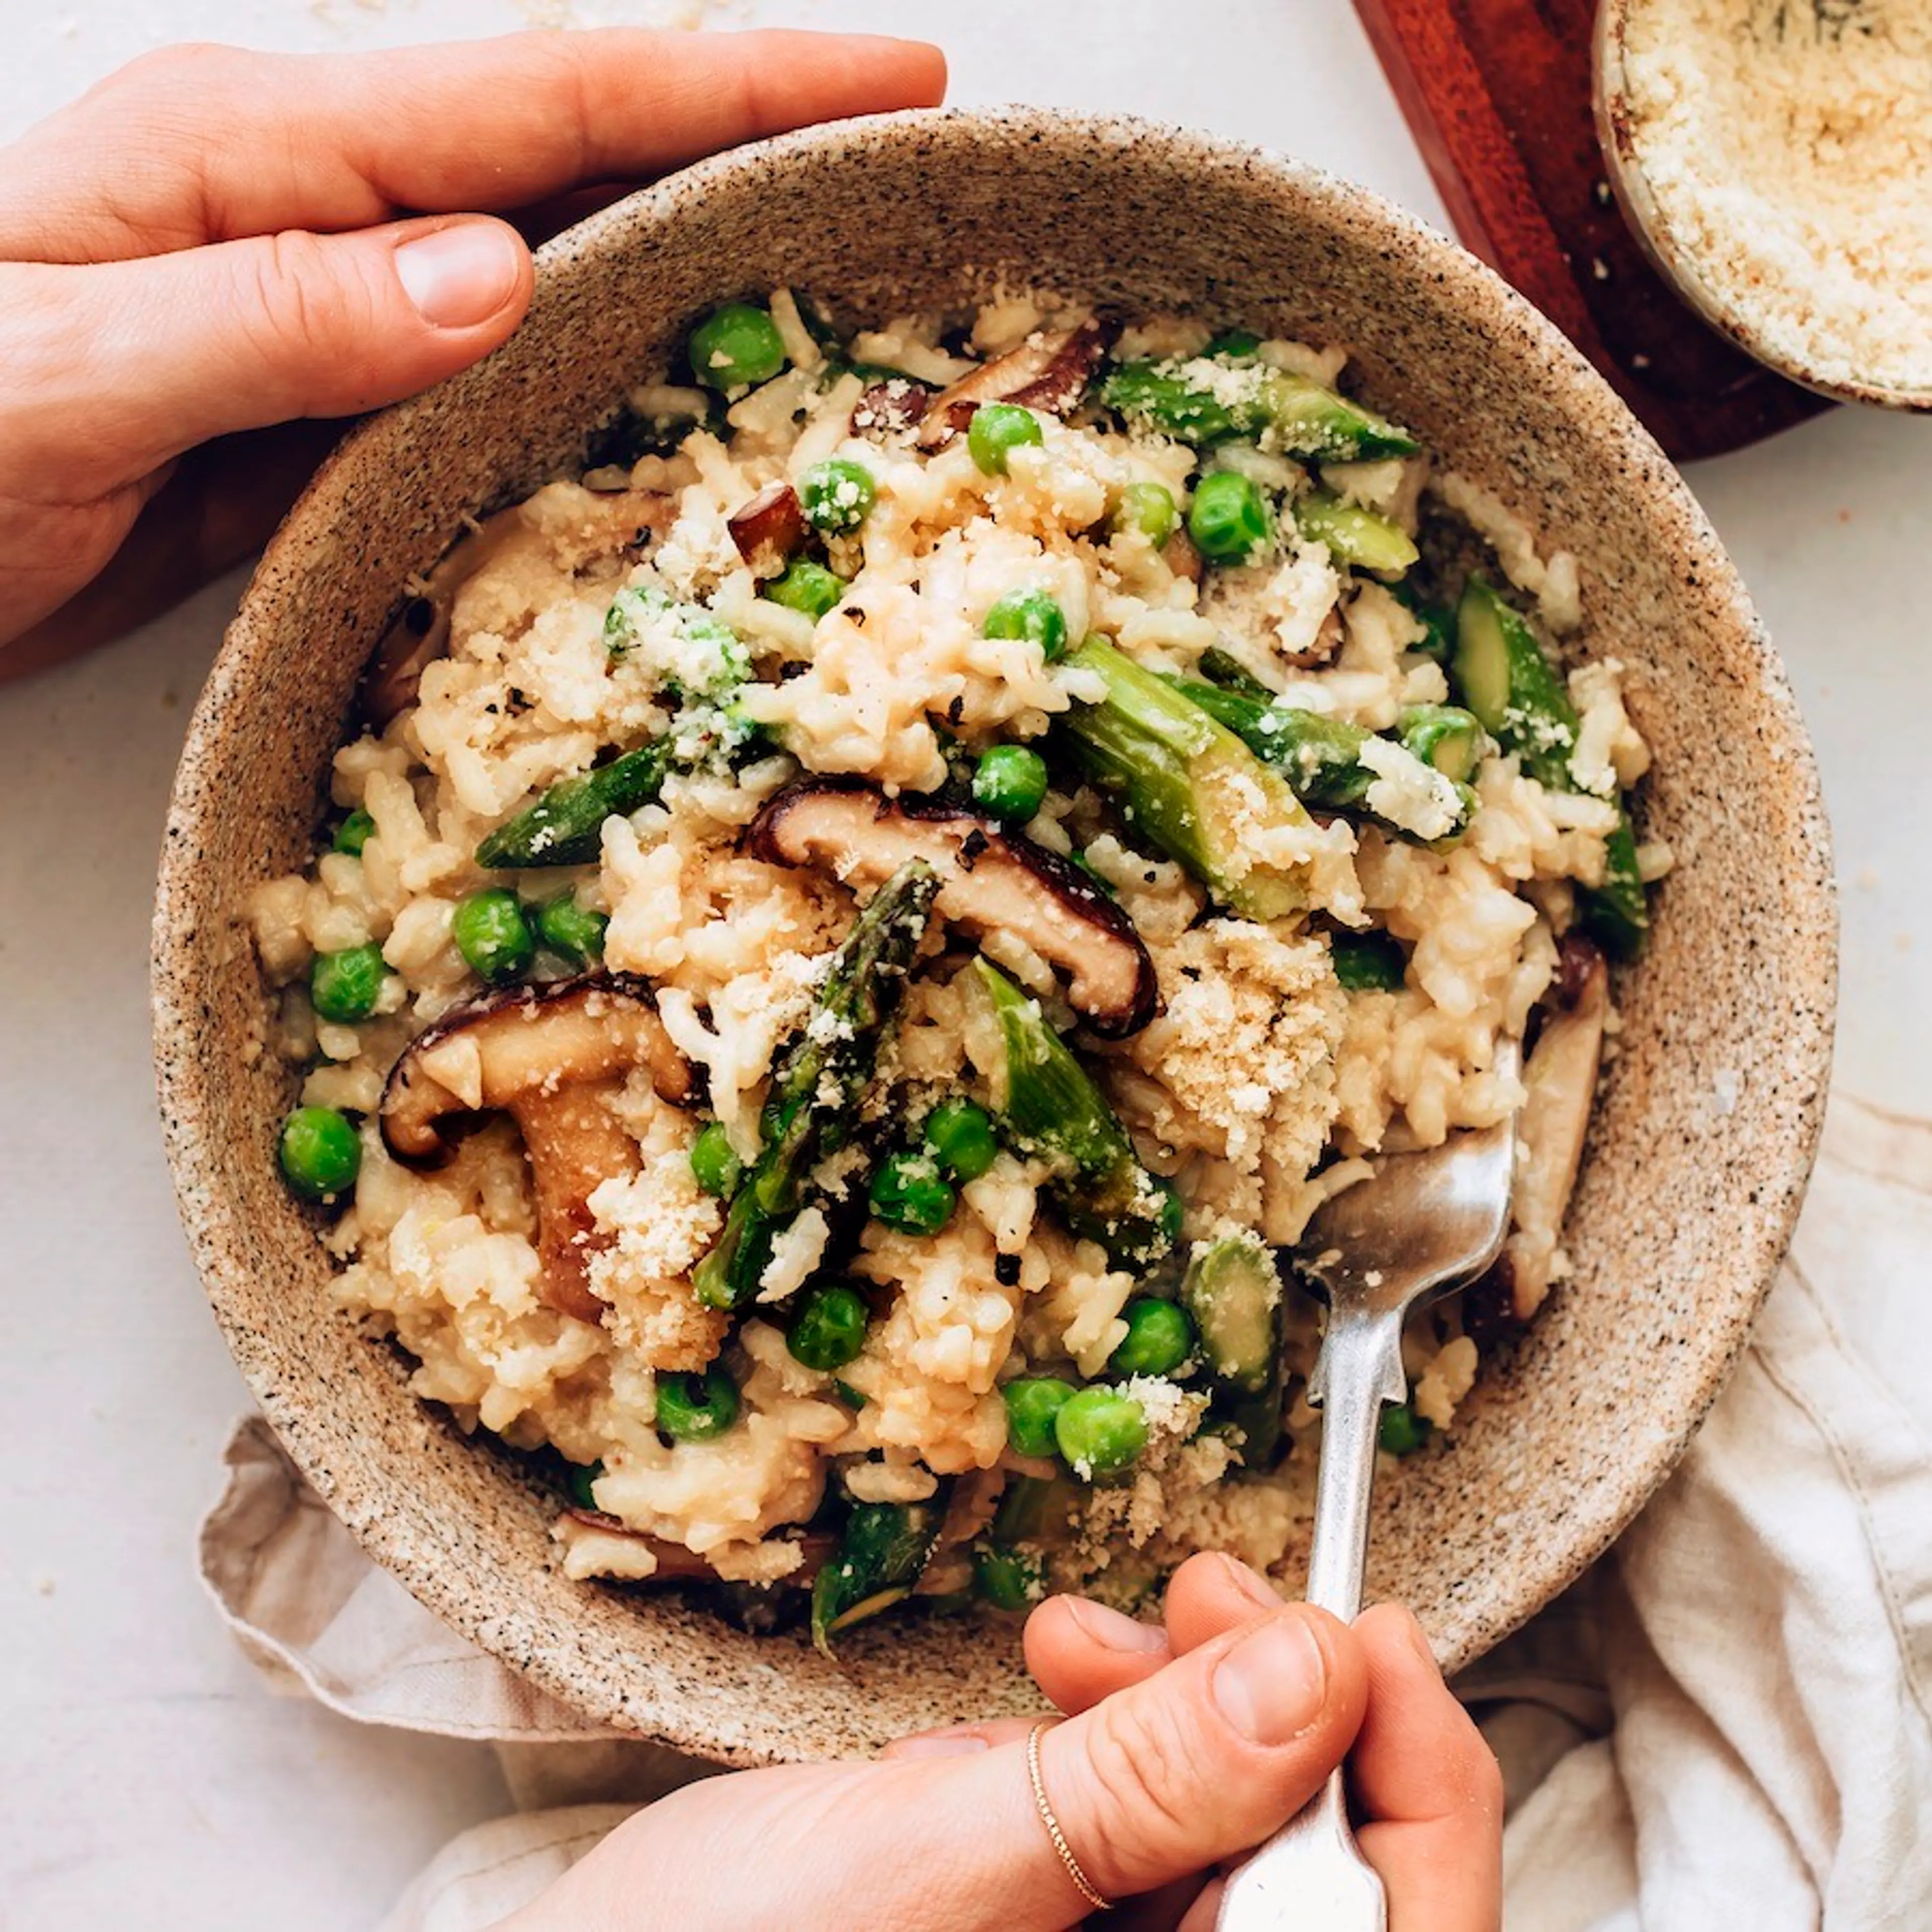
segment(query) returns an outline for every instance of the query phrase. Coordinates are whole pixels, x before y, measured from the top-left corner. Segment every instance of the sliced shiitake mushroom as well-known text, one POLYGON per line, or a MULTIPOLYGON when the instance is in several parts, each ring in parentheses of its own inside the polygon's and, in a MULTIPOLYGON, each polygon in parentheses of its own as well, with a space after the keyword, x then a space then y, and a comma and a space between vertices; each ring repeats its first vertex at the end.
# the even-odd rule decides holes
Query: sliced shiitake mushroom
POLYGON ((934 392, 928 386, 910 377, 890 374, 868 385, 854 407, 850 427, 854 434, 890 434, 911 430, 922 422, 929 408, 934 392))
POLYGON ((936 798, 890 797, 859 779, 819 778, 801 781, 777 794, 761 810, 747 832, 747 849, 769 863, 820 866, 856 888, 879 884, 914 857, 927 860, 943 880, 935 904, 940 916, 977 934, 1010 934, 1068 976, 1068 998, 1095 1034, 1114 1039, 1132 1034, 1148 1024, 1158 1008, 1157 984, 1152 962, 1137 931, 1122 910, 1077 867, 989 818, 936 798))
POLYGON ((1071 329, 1036 332, 1016 348, 980 366, 934 397, 923 414, 918 441, 926 449, 939 448, 964 430, 976 409, 986 402, 1007 402, 1059 417, 1078 404, 1112 338, 1114 330, 1096 318, 1089 318, 1071 329))
POLYGON ((637 1172, 638 1146, 611 1108, 632 1070, 646 1068, 660 1097, 680 1105, 692 1097, 694 1076, 668 1036, 644 982, 599 973, 550 986, 496 993, 446 1014, 411 1043, 391 1069, 379 1112, 384 1144, 396 1160, 418 1167, 436 1164, 448 1156, 461 1129, 482 1112, 510 1113, 523 1136, 536 1194, 544 1300, 558 1311, 595 1322, 604 1306, 588 1286, 587 1262, 599 1244, 587 1199, 600 1183, 637 1172))
POLYGON ((363 720, 375 730, 382 730, 416 700, 422 671, 448 652, 449 640, 449 603, 454 589, 440 599, 432 592, 410 598, 392 620, 365 668, 358 696, 358 709, 363 720))
POLYGON ((1582 933, 1572 932, 1561 942, 1551 1006, 1522 1072, 1525 1098, 1516 1126, 1518 1148, 1511 1201, 1512 1230, 1503 1254, 1488 1275, 1470 1290, 1465 1306, 1476 1311, 1477 1325, 1498 1330, 1528 1320, 1548 1292, 1564 1222, 1578 1174, 1594 1099, 1610 1003, 1608 968, 1602 951, 1582 933))
MULTIPOLYGON (((513 540, 524 535, 542 541, 515 506, 495 514, 458 540, 429 573, 423 592, 407 600, 391 622, 365 667, 358 694, 358 714, 368 725, 380 731, 416 700, 422 672, 448 651, 452 609, 460 589, 513 540)), ((584 556, 619 554, 668 526, 676 508, 671 499, 661 493, 626 490, 596 497, 578 528, 577 547, 584 556)))
POLYGON ((1605 955, 1596 942, 1580 929, 1573 929, 1558 940, 1556 964, 1549 990, 1550 999, 1558 1012, 1574 1012, 1581 1007, 1596 1006, 1600 1012, 1607 1007, 1607 968, 1605 955))
MULTIPOLYGON (((616 1537, 646 1546, 658 1564, 650 1580, 667 1582, 724 1581, 710 1559, 682 1545, 631 1528, 621 1518, 598 1510, 572 1506, 563 1512, 566 1517, 600 1534, 616 1537)), ((799 1567, 778 1580, 778 1588, 808 1586, 836 1550, 838 1538, 830 1532, 808 1530, 790 1539, 802 1552, 799 1567)))
POLYGON ((778 577, 806 541, 807 526, 800 500, 791 482, 781 479, 765 484, 728 518, 728 529, 740 554, 757 579, 778 577))
POLYGON ((1172 574, 1198 586, 1203 580, 1204 562, 1199 550, 1184 526, 1178 524, 1162 547, 1162 555, 1172 574))

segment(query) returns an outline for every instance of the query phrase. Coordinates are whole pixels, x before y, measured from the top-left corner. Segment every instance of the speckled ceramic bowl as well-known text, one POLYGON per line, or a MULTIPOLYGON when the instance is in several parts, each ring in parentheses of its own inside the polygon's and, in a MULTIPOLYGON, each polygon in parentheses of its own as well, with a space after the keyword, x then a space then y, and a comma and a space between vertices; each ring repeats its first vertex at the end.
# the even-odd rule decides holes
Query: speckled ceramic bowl
POLYGON ((1372 196, 1274 157, 1144 123, 1016 112, 898 116, 785 138, 711 160, 629 199, 545 250, 535 309, 517 339, 484 365, 352 435, 290 518, 254 580, 194 718, 167 828, 154 932, 160 1106, 184 1221, 218 1314, 251 1387, 301 1466, 368 1549, 428 1606, 482 1646, 595 1718, 735 1763, 866 1751, 908 1728, 1030 1706, 1015 1631, 970 1618, 883 1623, 855 1633, 834 1665, 795 1636, 754 1640, 670 1599, 569 1582, 551 1564, 552 1492, 406 1393, 404 1365, 328 1310, 328 1262, 277 1178, 272 1147, 291 1079, 256 1051, 264 1002, 242 914, 250 887, 305 860, 358 671, 409 572, 434 560, 464 516, 522 494, 558 471, 693 316, 724 297, 785 284, 822 292, 860 315, 969 304, 1004 278, 1074 290, 1129 312, 1175 308, 1349 347, 1367 395, 1523 511, 1581 561, 1590 654, 1624 658, 1657 762, 1642 815, 1679 860, 1659 900, 1653 951, 1621 988, 1626 1023, 1569 1227, 1577 1269, 1512 1356, 1489 1367, 1446 1445, 1393 1472, 1376 1495, 1370 1588, 1412 1602, 1448 1664, 1466 1662, 1534 1611, 1604 1550, 1667 1474, 1724 1379, 1784 1246, 1810 1165, 1827 1078, 1835 931, 1826 831, 1811 752, 1782 672, 1708 524, 1655 446, 1556 330, 1468 255, 1372 196))

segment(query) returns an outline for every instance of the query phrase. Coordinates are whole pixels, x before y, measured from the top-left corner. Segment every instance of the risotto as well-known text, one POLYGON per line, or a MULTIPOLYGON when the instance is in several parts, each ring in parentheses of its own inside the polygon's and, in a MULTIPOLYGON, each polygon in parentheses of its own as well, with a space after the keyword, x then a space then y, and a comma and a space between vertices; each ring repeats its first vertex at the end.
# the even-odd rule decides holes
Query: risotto
POLYGON ((1277 1566, 1309 1501, 1318 1308, 1296 1282, 1291 1252, 1316 1205, 1367 1173, 1366 1157, 1521 1113, 1512 1236, 1496 1269, 1412 1325, 1409 1400, 1384 1414, 1386 1451, 1430 1454, 1478 1372, 1565 1271, 1561 1225, 1613 1014, 1606 961, 1635 955, 1666 851, 1636 842, 1625 801, 1648 764, 1615 661, 1562 664, 1561 641, 1582 626, 1574 562, 1342 388, 1342 352, 1159 317, 1129 326, 1024 298, 848 334, 784 290, 704 318, 678 366, 637 388, 574 474, 472 526, 409 595, 364 680, 358 734, 337 754, 326 848, 253 903, 278 1052, 304 1070, 279 1153, 290 1186, 321 1204, 340 1307, 406 1350, 419 1395, 517 1448, 560 1457, 559 1559, 571 1576, 686 1582, 766 1625, 807 1614, 819 1642, 906 1598, 1022 1609, 1048 1588, 1078 1586, 1132 1608, 1197 1547, 1277 1566), (1504 1035, 1529 1042, 1520 1082, 1494 1068, 1504 1035))

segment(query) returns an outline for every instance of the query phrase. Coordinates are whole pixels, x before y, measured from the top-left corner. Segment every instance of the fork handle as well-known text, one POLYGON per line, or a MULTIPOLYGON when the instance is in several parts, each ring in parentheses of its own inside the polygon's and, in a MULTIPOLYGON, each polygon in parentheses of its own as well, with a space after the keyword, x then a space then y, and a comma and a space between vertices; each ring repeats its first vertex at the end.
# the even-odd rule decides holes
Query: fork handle
MULTIPOLYGON (((1403 1396, 1400 1316, 1366 1316, 1331 1315, 1310 1394, 1321 1400, 1323 1431, 1306 1600, 1347 1622, 1360 1607, 1381 1403, 1403 1396)), ((1228 1878, 1216 1921, 1216 1932, 1283 1932, 1294 1926, 1319 1927, 1322 1932, 1387 1932, 1387 1898, 1378 1877, 1361 1856, 1348 1823, 1342 1772, 1338 1768, 1316 1797, 1228 1878)))
POLYGON ((1401 1316, 1341 1315, 1331 1319, 1323 1342, 1311 1400, 1318 1400, 1323 1419, 1320 1461, 1306 1599, 1344 1622, 1351 1622, 1360 1610, 1381 1406, 1384 1400, 1402 1401, 1406 1387, 1401 1362, 1401 1316))

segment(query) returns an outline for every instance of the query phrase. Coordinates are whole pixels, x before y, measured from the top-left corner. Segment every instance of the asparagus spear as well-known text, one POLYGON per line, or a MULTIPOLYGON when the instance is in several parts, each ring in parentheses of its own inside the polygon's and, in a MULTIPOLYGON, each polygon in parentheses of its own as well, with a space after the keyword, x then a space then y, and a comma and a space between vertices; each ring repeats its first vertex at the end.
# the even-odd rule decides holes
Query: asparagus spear
POLYGON ((1210 389, 1193 386, 1166 363, 1144 359, 1120 364, 1107 375, 1099 391, 1100 401, 1135 425, 1198 448, 1234 435, 1257 434, 1263 422, 1257 410, 1232 406, 1220 400, 1210 389))
POLYGON ((1270 370, 1262 379, 1262 404, 1268 423, 1279 435, 1282 448, 1292 453, 1338 461, 1377 459, 1414 454, 1421 446, 1408 432, 1387 418, 1304 376, 1270 370))
POLYGON ((1405 983, 1407 959, 1400 944, 1384 931, 1334 933, 1330 940, 1331 958, 1337 982, 1346 989, 1353 991, 1398 991, 1405 983))
POLYGON ((1359 764, 1359 751, 1370 734, 1365 728, 1310 711, 1276 704, 1270 698, 1192 681, 1174 680, 1174 688, 1239 737, 1256 755, 1281 773, 1303 803, 1325 811, 1358 806, 1375 775, 1359 764))
POLYGON ((1580 722, 1566 691, 1525 619, 1480 577, 1471 576, 1458 608, 1456 646, 1452 673, 1467 707, 1505 750, 1517 755, 1526 772, 1552 790, 1574 791, 1578 789, 1569 764, 1576 745, 1580 722))
POLYGON ((1398 718, 1398 735, 1405 748, 1420 760, 1458 783, 1470 782, 1481 754, 1484 740, 1484 728, 1472 712, 1455 706, 1427 705, 1410 707, 1398 718))
POLYGON ((595 860, 600 852, 602 825, 609 817, 626 815, 656 801, 676 761, 673 737, 666 735, 624 754, 608 764, 553 785, 527 808, 489 835, 476 849, 477 864, 493 869, 576 865, 595 860))
POLYGON ((974 964, 998 1029, 1000 1050, 994 1064, 987 1067, 993 1112, 1007 1138, 1027 1154, 1049 1162, 1055 1173, 1051 1187, 1061 1216, 1076 1234, 1100 1242, 1118 1264, 1143 1267, 1168 1252, 1179 1233, 1180 1203, 1172 1187, 1142 1166, 1127 1135, 1090 1077, 1046 1020, 1040 1006, 991 963, 980 957, 974 964))
POLYGON ((832 1654, 831 1639, 837 1634, 893 1606, 908 1595, 931 1556, 946 1515, 946 1486, 932 1498, 917 1503, 853 1504, 834 1556, 818 1572, 813 1587, 811 1622, 813 1642, 827 1657, 832 1654))
POLYGON ((1283 1387, 1281 1334, 1282 1288, 1270 1251, 1250 1236, 1222 1238, 1196 1250, 1183 1279, 1179 1298, 1197 1324, 1202 1354, 1215 1388, 1215 1404, 1242 1433, 1242 1460, 1251 1468, 1265 1466, 1272 1458, 1281 1435, 1283 1387))
POLYGON ((1583 927, 1611 957, 1625 963, 1639 956, 1648 938, 1648 921, 1647 890, 1639 866, 1634 832, 1625 803, 1619 800, 1619 820, 1605 842, 1605 875, 1600 887, 1584 890, 1579 894, 1583 927))
POLYGON ((839 1136, 872 1076, 882 1032, 898 1004, 904 977, 927 925, 940 880, 926 861, 913 859, 893 874, 868 901, 832 960, 811 1019, 795 1040, 776 1077, 767 1113, 767 1142, 733 1200, 718 1240, 693 1274, 698 1300, 713 1307, 735 1310, 755 1296, 776 1235, 800 1208, 805 1177, 839 1136))
POLYGON ((1399 575, 1418 561, 1419 551, 1410 536, 1393 521, 1324 489, 1298 499, 1292 507, 1296 525, 1304 536, 1326 545, 1335 562, 1378 573, 1399 575))
MULTIPOLYGON (((1580 790, 1571 766, 1580 724, 1563 684, 1526 620, 1481 578, 1470 577, 1457 610, 1457 644, 1451 670, 1468 708, 1505 749, 1517 754, 1526 772, 1552 790, 1580 790)), ((1628 961, 1640 952, 1648 932, 1648 907, 1626 804, 1618 800, 1618 823, 1606 842, 1606 872, 1601 886, 1580 890, 1579 897, 1586 928, 1616 958, 1628 961)))
MULTIPOLYGON (((1281 773, 1304 806, 1324 811, 1367 810, 1366 796, 1378 775, 1360 760, 1361 749, 1372 735, 1364 728, 1243 692, 1187 680, 1172 680, 1174 688, 1238 736, 1257 757, 1281 773)), ((1474 768, 1483 742, 1482 729, 1471 713, 1450 706, 1418 706, 1404 713, 1398 724, 1398 740, 1412 754, 1461 784, 1474 768)), ((1466 823, 1470 801, 1465 800, 1462 819, 1466 823)))
POLYGON ((1202 676, 1216 685, 1258 699, 1264 704, 1272 701, 1274 694, 1251 674, 1246 666, 1223 649, 1213 646, 1203 654, 1199 667, 1202 676))
POLYGON ((1100 390, 1101 400, 1137 427, 1198 447, 1232 436, 1270 440, 1287 453, 1336 461, 1408 455, 1420 447, 1406 430, 1308 378, 1256 364, 1236 381, 1210 384, 1192 375, 1186 362, 1149 360, 1124 363, 1111 372, 1100 390))
POLYGON ((1076 705, 1061 725, 1090 775, 1100 784, 1122 795, 1128 820, 1163 850, 1185 866, 1222 902, 1252 919, 1270 920, 1298 910, 1306 898, 1300 871, 1270 862, 1257 851, 1257 834, 1306 818, 1303 806, 1281 776, 1199 706, 1099 638, 1091 638, 1064 662, 1075 670, 1096 674, 1106 682, 1106 695, 1097 703, 1076 705))

